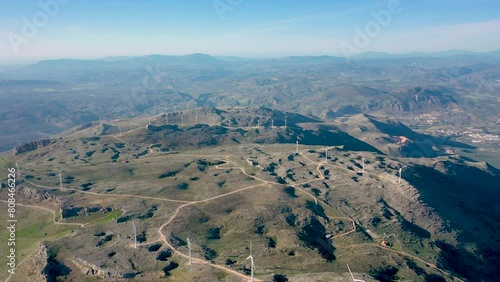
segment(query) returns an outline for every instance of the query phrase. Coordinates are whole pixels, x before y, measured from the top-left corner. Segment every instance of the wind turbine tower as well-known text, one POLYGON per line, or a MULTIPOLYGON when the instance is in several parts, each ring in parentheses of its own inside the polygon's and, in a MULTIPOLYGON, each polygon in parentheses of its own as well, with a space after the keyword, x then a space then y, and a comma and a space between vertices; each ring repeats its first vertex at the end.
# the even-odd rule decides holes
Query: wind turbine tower
POLYGON ((183 127, 184 123, 184 119, 185 118, 181 117, 181 124, 183 127))
POLYGON ((137 232, 135 222, 133 222, 133 226, 134 238, 135 248, 137 248, 137 232))
POLYGON ((188 235, 187 241, 188 247, 189 261, 189 265, 192 265, 192 252, 191 241, 188 235))
POLYGON ((247 258, 247 260, 250 259, 251 265, 251 282, 255 281, 254 280, 254 268, 255 268, 252 252, 252 244, 250 244, 250 254, 247 258))
POLYGON ((399 168, 399 174, 398 185, 401 181, 402 171, 402 168, 399 168))
POLYGON ((120 136, 122 136, 122 131, 120 125, 119 128, 120 136))
POLYGON ((300 139, 297 135, 296 146, 296 152, 298 155, 299 151, 299 141, 300 139))
POLYGON ((328 163, 328 149, 325 149, 325 163, 328 163))
POLYGON ((285 129, 287 126, 287 119, 285 116, 284 125, 285 129))
POLYGON ((19 167, 17 162, 15 163, 17 172, 17 176, 19 179, 20 173, 19 167))
POLYGON ((364 173, 365 169, 365 160, 363 156, 362 161, 362 173, 364 173))
POLYGON ((59 172, 60 186, 60 190, 62 191, 63 190, 62 179, 62 171, 59 172))
POLYGON ((358 279, 355 279, 348 265, 346 264, 350 274, 353 280, 353 282, 366 282, 366 281, 358 279))

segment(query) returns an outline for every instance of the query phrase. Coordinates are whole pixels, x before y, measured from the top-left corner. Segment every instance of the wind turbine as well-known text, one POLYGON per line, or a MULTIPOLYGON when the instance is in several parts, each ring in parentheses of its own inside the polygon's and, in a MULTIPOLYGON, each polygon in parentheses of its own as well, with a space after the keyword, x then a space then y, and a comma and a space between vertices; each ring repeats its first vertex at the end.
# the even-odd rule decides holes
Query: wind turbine
POLYGON ((151 119, 152 118, 148 117, 148 125, 152 124, 151 123, 151 119))
POLYGON ((184 120, 182 116, 181 118, 181 124, 183 127, 184 124, 184 120))
POLYGON ((192 254, 191 241, 189 237, 189 235, 187 239, 188 247, 189 261, 189 265, 192 265, 192 254))
POLYGON ((271 128, 274 128, 274 120, 275 119, 271 118, 271 128))
POLYGON ((62 173, 61 175, 62 171, 59 172, 60 186, 60 190, 62 191, 63 190, 62 179, 62 173))
POLYGON ((285 129, 287 126, 287 119, 285 116, 284 125, 285 129))
POLYGON ((251 281, 253 282, 254 280, 254 268, 255 268, 252 252, 252 242, 250 245, 250 254, 247 258, 247 260, 250 259, 251 265, 251 281))
POLYGON ((133 228, 134 236, 135 248, 137 248, 137 232, 135 222, 133 222, 133 228))
POLYGON ((19 179, 20 173, 19 167, 17 162, 15 163, 17 172, 17 176, 19 179))
POLYGON ((402 171, 402 167, 400 168, 399 169, 399 174, 398 185, 401 181, 402 171))
POLYGON ((296 146, 296 152, 298 155, 299 151, 299 145, 298 147, 299 143, 299 140, 301 140, 297 135, 296 146))
POLYGON ((346 264, 350 274, 353 280, 353 282, 366 282, 365 280, 355 279, 348 265, 346 264))
POLYGON ((328 163, 328 149, 325 149, 325 163, 328 163))
POLYGON ((215 116, 213 116, 212 122, 212 126, 216 125, 215 124, 215 116))
POLYGON ((365 160, 363 156, 362 161, 362 173, 364 173, 365 169, 365 160))
POLYGON ((120 126, 119 125, 120 136, 122 136, 122 131, 120 126))
POLYGON ((195 124, 198 124, 198 117, 199 116, 195 115, 195 124))

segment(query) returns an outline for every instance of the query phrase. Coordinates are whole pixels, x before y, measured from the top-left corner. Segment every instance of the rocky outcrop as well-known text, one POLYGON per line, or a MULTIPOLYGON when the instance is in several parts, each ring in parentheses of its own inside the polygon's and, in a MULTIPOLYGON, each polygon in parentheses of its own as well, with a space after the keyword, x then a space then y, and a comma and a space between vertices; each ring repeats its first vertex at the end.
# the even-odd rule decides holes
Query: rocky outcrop
POLYGON ((23 186, 18 189, 18 195, 21 196, 24 203, 37 204, 41 204, 42 202, 44 206, 50 206, 59 207, 63 204, 63 200, 59 197, 52 194, 48 191, 39 190, 31 188, 25 187, 23 186))
POLYGON ((104 269, 89 262, 79 258, 71 258, 69 259, 81 272, 81 273, 87 276, 91 276, 103 278, 107 279, 110 278, 133 278, 142 272, 130 272, 122 273, 118 271, 111 269, 104 269))
POLYGON ((36 250, 31 257, 28 258, 25 262, 25 267, 28 273, 35 275, 29 278, 34 280, 31 281, 46 281, 44 274, 45 266, 46 268, 48 257, 48 247, 43 242, 38 245, 36 250))
POLYGON ((47 139, 40 139, 42 140, 37 140, 18 146, 14 148, 13 153, 14 155, 18 155, 27 152, 35 150, 46 146, 51 144, 55 142, 55 140, 47 139))
POLYGON ((94 276, 104 278, 120 278, 123 276, 121 273, 114 271, 109 270, 105 270, 91 263, 81 259, 77 258, 72 258, 68 259, 85 275, 88 276, 94 276))

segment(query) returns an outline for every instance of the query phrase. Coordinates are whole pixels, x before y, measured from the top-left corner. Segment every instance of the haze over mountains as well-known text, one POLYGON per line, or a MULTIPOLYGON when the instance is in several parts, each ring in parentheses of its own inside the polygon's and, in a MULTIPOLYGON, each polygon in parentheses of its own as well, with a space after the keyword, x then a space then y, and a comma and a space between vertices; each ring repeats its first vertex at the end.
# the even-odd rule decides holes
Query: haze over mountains
POLYGON ((329 56, 300 56, 277 59, 252 59, 217 57, 201 54, 178 56, 155 55, 129 58, 117 58, 97 60, 77 60, 67 59, 49 60, 11 70, 0 72, 0 95, 8 106, 2 113, 2 127, 9 129, 0 142, 1 150, 6 150, 18 144, 62 131, 76 125, 95 121, 163 111, 169 109, 209 105, 214 106, 261 106, 296 112, 325 119, 362 113, 393 116, 400 116, 408 126, 431 128, 433 124, 441 124, 434 129, 464 136, 460 130, 468 126, 475 133, 499 133, 490 131, 498 127, 498 93, 500 73, 498 52, 477 53, 449 52, 444 54, 413 54, 406 56, 381 56, 369 53, 352 60, 329 56), (23 108, 23 115, 18 114, 23 108))

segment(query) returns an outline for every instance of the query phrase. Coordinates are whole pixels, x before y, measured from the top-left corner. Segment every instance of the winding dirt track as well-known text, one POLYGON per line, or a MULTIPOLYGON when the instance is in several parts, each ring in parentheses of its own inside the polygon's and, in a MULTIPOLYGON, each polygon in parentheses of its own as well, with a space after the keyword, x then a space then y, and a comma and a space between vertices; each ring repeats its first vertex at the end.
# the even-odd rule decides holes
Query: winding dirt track
MULTIPOLYGON (((228 169, 230 168, 239 170, 245 175, 262 183, 256 184, 232 191, 228 193, 197 201, 186 201, 167 199, 169 198, 143 196, 128 194, 98 193, 69 188, 62 188, 62 190, 73 191, 94 195, 102 196, 136 198, 172 202, 181 204, 167 221, 160 226, 157 231, 159 239, 154 242, 161 241, 171 248, 175 254, 185 258, 189 258, 188 256, 173 247, 163 232, 163 229, 170 224, 181 211, 181 209, 188 206, 211 201, 250 189, 266 185, 287 186, 298 188, 298 190, 312 198, 317 205, 321 205, 320 201, 313 195, 302 188, 302 185, 316 181, 320 181, 326 179, 320 168, 323 166, 329 166, 356 173, 338 165, 322 162, 316 162, 305 156, 303 151, 299 151, 300 156, 312 163, 317 164, 316 169, 321 177, 299 183, 291 184, 281 184, 276 182, 270 181, 248 174, 242 166, 238 166, 235 162, 231 160, 231 155, 196 155, 180 154, 175 156, 206 157, 210 157, 221 160, 226 163, 214 167, 217 169, 228 169), (228 167, 231 162, 234 166, 228 167)), ((448 276, 459 281, 463 281, 458 278, 432 264, 412 255, 375 244, 367 243, 347 246, 347 248, 366 247, 374 247, 382 249, 386 251, 395 253, 415 259, 448 276)), ((219 265, 197 258, 192 258, 193 262, 213 267, 249 281, 250 277, 229 268, 219 265)), ((356 224, 353 219, 346 217, 340 217, 328 216, 332 219, 342 219, 349 220, 352 224, 352 229, 343 233, 334 235, 332 238, 337 238, 348 235, 356 231, 356 224)), ((30 184, 41 189, 61 189, 58 187, 50 187, 36 184, 26 180, 25 181, 30 184)), ((23 205, 29 207, 43 209, 54 213, 54 223, 59 224, 70 224, 68 223, 59 223, 55 222, 56 213, 52 210, 36 206, 23 205)), ((146 157, 135 160, 138 161, 147 160, 155 158, 164 158, 165 154, 160 156, 146 157)), ((109 135, 115 138, 121 142, 129 143, 116 135, 109 135)), ((367 173, 379 178, 377 174, 364 171, 367 173)), ((140 128, 140 127, 126 132, 125 135, 140 128)), ((82 227, 86 225, 83 224, 76 224, 82 227)), ((331 146, 323 149, 331 149, 331 146)), ((254 281, 262 281, 255 278, 254 281)), ((152 152, 151 148, 147 148, 152 152)), ((27 259, 25 258, 21 263, 27 259)))

